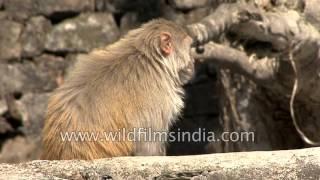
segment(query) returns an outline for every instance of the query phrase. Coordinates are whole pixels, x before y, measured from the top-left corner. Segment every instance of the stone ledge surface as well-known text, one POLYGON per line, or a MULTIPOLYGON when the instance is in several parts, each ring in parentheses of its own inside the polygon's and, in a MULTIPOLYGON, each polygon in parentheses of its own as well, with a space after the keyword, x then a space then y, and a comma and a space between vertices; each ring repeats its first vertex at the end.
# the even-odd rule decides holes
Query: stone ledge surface
POLYGON ((185 178, 190 179, 320 179, 320 148, 307 148, 309 149, 278 151, 248 152, 232 153, 214 154, 190 156, 171 156, 161 157, 157 156, 151 157, 124 157, 101 159, 90 161, 75 160, 65 161, 49 161, 39 160, 18 164, 0 164, 0 179, 96 179, 181 179, 185 178))

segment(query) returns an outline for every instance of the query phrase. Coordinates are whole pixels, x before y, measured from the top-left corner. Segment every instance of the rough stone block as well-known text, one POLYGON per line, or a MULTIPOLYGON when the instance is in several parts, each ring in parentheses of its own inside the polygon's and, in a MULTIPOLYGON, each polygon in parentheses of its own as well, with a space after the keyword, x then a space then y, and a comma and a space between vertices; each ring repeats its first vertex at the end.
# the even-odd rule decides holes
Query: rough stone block
POLYGON ((108 13, 99 13, 93 14, 90 13, 86 14, 82 14, 78 17, 71 19, 65 21, 55 26, 51 32, 48 36, 46 42, 45 47, 48 51, 57 52, 87 52, 95 48, 105 46, 110 43, 118 39, 119 35, 119 30, 114 20, 112 15, 108 13))
POLYGON ((22 56, 25 57, 30 57, 40 55, 44 49, 44 46, 47 33, 50 31, 52 26, 49 20, 41 16, 37 16, 39 17, 34 17, 30 19, 27 23, 23 33, 22 34, 21 38, 22 48, 22 56))
POLYGON ((0 25, 1 23, 0 30, 0 59, 5 60, 17 59, 19 58, 21 54, 21 50, 20 35, 22 31, 22 25, 18 23, 12 21, 6 20, 0 20, 0 25))

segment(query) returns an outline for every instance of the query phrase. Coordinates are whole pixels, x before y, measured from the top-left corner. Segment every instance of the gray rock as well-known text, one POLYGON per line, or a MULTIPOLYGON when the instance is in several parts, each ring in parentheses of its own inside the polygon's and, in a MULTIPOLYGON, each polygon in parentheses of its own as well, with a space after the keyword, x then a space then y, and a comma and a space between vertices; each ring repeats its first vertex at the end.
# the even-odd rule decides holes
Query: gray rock
POLYGON ((130 30, 138 27, 141 23, 142 22, 139 22, 138 18, 138 14, 135 12, 129 12, 125 14, 124 15, 121 19, 120 23, 120 27, 121 33, 122 35, 127 33, 130 30))
MULTIPOLYGON (((116 4, 115 5, 116 1, 117 0, 96 0, 95 4, 95 8, 99 11, 109 11, 115 13, 113 12, 118 12, 120 11, 116 4)), ((123 2, 121 1, 127 1, 125 0, 119 0, 119 1, 123 2)))
POLYGON ((208 15, 209 14, 210 14, 211 7, 210 6, 208 7, 198 8, 190 11, 189 13, 185 14, 185 18, 186 22, 185 24, 190 24, 198 22, 208 15))
POLYGON ((43 55, 36 58, 34 62, 28 61, 24 61, 21 65, 20 63, 12 64, 0 64, 0 84, 3 86, 0 86, 0 94, 7 94, 11 92, 40 92, 49 91, 57 87, 63 75, 66 68, 66 64, 63 58, 49 55, 43 55))
POLYGON ((10 133, 8 132, 13 132, 13 128, 10 124, 6 119, 0 116, 0 135, 3 134, 10 133))
POLYGON ((7 19, 8 15, 5 11, 0 11, 0 21, 3 20, 7 19))
POLYGON ((198 1, 192 0, 169 0, 169 3, 174 7, 178 9, 191 9, 195 8, 202 7, 209 5, 213 1, 209 0, 196 0, 198 1))
POLYGON ((172 6, 166 5, 164 6, 163 7, 163 18, 173 21, 178 24, 184 24, 186 23, 185 16, 183 13, 175 9, 172 6))
POLYGON ((51 15, 55 13, 68 12, 76 12, 89 11, 93 11, 95 7, 95 1, 93 0, 36 0, 39 11, 43 14, 47 15, 51 15))
POLYGON ((4 5, 5 9, 8 13, 10 17, 16 20, 21 21, 25 20, 34 15, 38 13, 37 3, 36 0, 4 0, 4 5))
POLYGON ((20 109, 18 102, 17 104, 16 99, 13 94, 6 94, 6 97, 5 95, 6 102, 8 106, 8 111, 10 115, 10 121, 9 119, 7 120, 11 122, 9 123, 16 124, 21 124, 22 116, 21 107, 20 109))
POLYGON ((4 4, 6 11, 8 11, 10 15, 13 19, 21 21, 21 20, 25 20, 32 16, 40 14, 44 14, 45 15, 50 16, 56 13, 71 13, 69 12, 79 13, 85 11, 94 11, 95 5, 94 0, 22 0, 24 1, 18 0, 4 0, 4 4))
MULTIPOLYGON (((11 121, 17 121, 18 118, 20 118, 22 126, 21 126, 14 130, 10 125, 6 119, 0 117, 0 133, 15 132, 17 131, 22 132, 25 137, 19 137, 11 138, 4 143, 0 155, 0 162, 21 162, 29 160, 36 159, 39 154, 40 136, 43 126, 45 114, 47 106, 47 102, 50 94, 48 93, 25 93, 19 100, 11 99, 9 110, 11 121)), ((13 124, 18 124, 15 122, 10 122, 13 124)))
POLYGON ((7 20, 0 20, 0 25, 1 23, 0 30, 0 60, 7 60, 16 59, 20 58, 21 52, 20 34, 21 34, 23 28, 21 24, 11 21, 7 20))
POLYGON ((0 0, 0 9, 3 8, 4 0, 0 0))
POLYGON ((309 0, 305 1, 305 10, 304 12, 306 19, 320 31, 320 11, 319 0, 309 0))
POLYGON ((95 48, 105 46, 110 43, 118 39, 119 35, 119 31, 114 20, 112 15, 108 13, 99 13, 93 14, 89 13, 87 14, 82 14, 78 17, 71 19, 65 21, 55 26, 51 32, 47 37, 45 47, 48 51, 57 52, 87 52, 95 48))
POLYGON ((189 11, 187 12, 189 13, 184 13, 168 5, 163 7, 163 17, 167 19, 175 22, 179 24, 185 25, 194 23, 199 21, 208 15, 212 7, 205 7, 193 9, 189 11))
POLYGON ((33 94, 35 93, 28 93, 23 95, 22 99, 18 101, 19 107, 21 111, 23 119, 22 118, 23 124, 23 131, 26 135, 36 137, 34 136, 39 136, 41 133, 46 112, 48 99, 50 95, 49 93, 33 94))
POLYGON ((25 137, 19 136, 17 136, 7 141, 3 144, 1 153, 0 154, 0 162, 15 163, 28 161, 30 159, 36 159, 37 157, 37 153, 38 155, 40 150, 39 145, 38 145, 31 139, 25 137), (17 151, 13 151, 14 148, 17 151))
POLYGON ((107 9, 107 5, 108 1, 106 0, 96 0, 95 5, 95 9, 97 9, 99 11, 103 11, 107 9))
POLYGON ((8 106, 5 100, 0 98, 0 115, 2 115, 6 112, 8 111, 8 106))
POLYGON ((27 23, 23 33, 22 34, 21 38, 22 48, 22 56, 25 57, 29 57, 36 56, 41 54, 44 48, 45 40, 47 34, 51 29, 52 26, 49 20, 41 16, 37 16, 39 17, 34 17, 30 19, 27 23))
POLYGON ((144 10, 146 6, 148 6, 154 2, 159 0, 147 0, 149 1, 141 0, 96 0, 95 6, 98 11, 106 11, 114 13, 121 13, 131 11, 135 11, 141 9, 139 10, 144 10))
MULTIPOLYGON (((23 71, 22 65, 18 64, 19 65, 1 64, 0 65, 0 84, 4 85, 0 87, 0 94, 6 94, 10 92, 20 92, 23 90, 30 90, 30 88, 27 88, 25 87, 30 85, 24 85, 24 82, 28 79, 24 72, 23 71)), ((28 67, 29 68, 25 68, 26 71, 30 71, 35 70, 28 67)))
POLYGON ((53 15, 55 13, 68 13, 72 12, 77 13, 85 11, 93 11, 95 6, 94 0, 22 0, 24 1, 18 0, 4 0, 4 4, 6 11, 8 11, 10 15, 13 19, 18 20, 20 21, 25 20, 32 16, 42 14, 49 16, 53 15))

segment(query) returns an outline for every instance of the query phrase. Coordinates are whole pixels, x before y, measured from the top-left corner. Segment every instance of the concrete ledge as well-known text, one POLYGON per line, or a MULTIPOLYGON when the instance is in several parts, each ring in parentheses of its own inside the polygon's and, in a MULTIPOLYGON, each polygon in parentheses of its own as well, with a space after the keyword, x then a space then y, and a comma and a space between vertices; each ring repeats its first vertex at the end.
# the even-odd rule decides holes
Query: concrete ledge
POLYGON ((16 164, 0 164, 0 179, 185 179, 250 179, 320 179, 320 148, 310 148, 308 149, 281 151, 228 153, 192 156, 150 157, 125 157, 102 159, 91 161, 81 161, 77 160, 69 161, 42 161, 38 160, 26 163, 16 164))

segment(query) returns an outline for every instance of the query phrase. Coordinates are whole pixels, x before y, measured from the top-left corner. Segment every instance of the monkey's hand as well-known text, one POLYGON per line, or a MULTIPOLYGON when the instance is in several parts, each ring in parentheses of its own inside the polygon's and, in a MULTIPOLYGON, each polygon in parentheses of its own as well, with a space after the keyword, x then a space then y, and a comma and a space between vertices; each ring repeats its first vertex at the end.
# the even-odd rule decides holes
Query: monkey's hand
POLYGON ((179 71, 179 77, 181 85, 184 85, 188 83, 194 76, 195 71, 194 62, 190 62, 187 67, 186 67, 183 69, 179 71))

